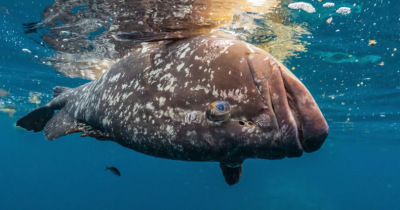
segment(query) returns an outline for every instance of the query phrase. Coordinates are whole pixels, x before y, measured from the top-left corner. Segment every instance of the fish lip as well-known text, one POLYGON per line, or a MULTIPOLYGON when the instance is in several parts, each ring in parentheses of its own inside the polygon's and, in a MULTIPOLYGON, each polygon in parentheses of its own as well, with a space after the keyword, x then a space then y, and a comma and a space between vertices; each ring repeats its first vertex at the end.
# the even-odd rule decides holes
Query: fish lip
POLYGON ((274 113, 278 129, 281 133, 281 144, 286 157, 300 157, 304 152, 308 153, 316 151, 321 147, 327 137, 329 132, 329 128, 317 104, 308 90, 294 74, 278 61, 268 54, 249 54, 248 61, 255 85, 259 91, 261 99, 267 106, 272 108, 271 113, 274 113))
POLYGON ((297 139, 300 143, 302 147, 303 152, 304 150, 304 137, 301 120, 300 119, 297 108, 295 107, 292 96, 290 94, 287 89, 286 85, 284 85, 284 86, 286 93, 286 99, 290 109, 292 115, 296 122, 298 136, 296 137, 299 139, 297 139))
POLYGON ((329 127, 323 115, 314 99, 309 91, 299 79, 289 70, 280 63, 280 70, 287 94, 288 100, 291 105, 291 109, 296 114, 293 114, 296 120, 296 124, 298 125, 299 139, 305 153, 309 153, 314 152, 320 149, 329 134, 329 127))
POLYGON ((303 153, 303 149, 298 136, 298 126, 295 119, 296 119, 292 112, 298 112, 290 108, 286 93, 285 84, 282 77, 281 72, 275 61, 272 57, 258 54, 253 54, 248 56, 250 70, 253 76, 254 83, 259 91, 259 95, 261 99, 269 109, 269 115, 274 115, 274 126, 276 126, 275 131, 279 133, 279 137, 277 139, 282 150, 282 154, 286 157, 300 157, 303 153))

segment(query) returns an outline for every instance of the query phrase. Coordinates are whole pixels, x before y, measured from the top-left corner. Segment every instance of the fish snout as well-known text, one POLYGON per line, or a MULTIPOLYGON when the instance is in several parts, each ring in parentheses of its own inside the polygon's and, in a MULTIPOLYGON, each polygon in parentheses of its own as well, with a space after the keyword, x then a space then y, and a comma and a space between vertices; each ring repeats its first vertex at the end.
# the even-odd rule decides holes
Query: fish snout
POLYGON ((281 63, 277 62, 280 70, 285 88, 287 92, 287 96, 289 104, 298 125, 299 131, 299 135, 300 141, 304 151, 309 153, 316 151, 321 148, 323 144, 329 133, 329 128, 327 123, 323 115, 314 99, 309 91, 295 75, 281 63))
POLYGON ((325 119, 322 114, 318 106, 308 90, 287 68, 277 61, 270 55, 250 54, 248 58, 249 66, 253 76, 256 85, 263 101, 268 106, 272 108, 275 115, 280 134, 281 142, 287 157, 300 157, 304 151, 308 153, 316 151, 321 147, 328 135, 329 129, 325 119))

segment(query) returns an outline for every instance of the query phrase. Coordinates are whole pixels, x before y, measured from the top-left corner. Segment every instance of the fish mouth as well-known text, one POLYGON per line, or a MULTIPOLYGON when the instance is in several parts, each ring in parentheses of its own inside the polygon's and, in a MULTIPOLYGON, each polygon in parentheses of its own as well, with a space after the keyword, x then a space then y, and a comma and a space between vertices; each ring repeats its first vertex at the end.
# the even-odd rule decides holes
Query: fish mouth
POLYGON ((287 68, 277 61, 270 55, 250 54, 248 58, 249 66, 256 86, 260 93, 261 98, 265 104, 273 110, 280 133, 280 139, 287 157, 300 157, 303 153, 303 151, 308 153, 316 151, 322 146, 329 133, 329 128, 318 106, 308 90, 287 68))

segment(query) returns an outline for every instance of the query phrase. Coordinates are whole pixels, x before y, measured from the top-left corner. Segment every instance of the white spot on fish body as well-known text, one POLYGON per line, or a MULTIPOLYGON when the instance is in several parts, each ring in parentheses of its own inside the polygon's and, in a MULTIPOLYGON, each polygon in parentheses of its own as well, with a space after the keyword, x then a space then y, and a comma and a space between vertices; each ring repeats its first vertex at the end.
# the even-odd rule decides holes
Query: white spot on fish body
POLYGON ((138 117, 136 117, 134 121, 135 123, 139 123, 140 122, 140 118, 138 117))
POLYGON ((202 122, 202 118, 204 115, 202 112, 198 111, 190 111, 185 114, 184 123, 187 124, 191 124, 192 122, 196 123, 200 123, 202 122))
POLYGON ((115 75, 109 79, 109 82, 114 82, 118 80, 121 74, 122 73, 119 73, 115 75))
POLYGON ((174 64, 173 63, 169 63, 168 65, 167 63, 165 68, 164 71, 166 71, 170 69, 172 68, 170 67, 174 64))
POLYGON ((194 88, 190 88, 191 91, 195 91, 203 89, 205 92, 206 93, 208 93, 210 91, 207 87, 203 87, 203 86, 198 85, 194 88))
POLYGON ((180 71, 184 65, 184 63, 181 63, 181 64, 177 66, 177 71, 180 72, 180 71))
POLYGON ((244 127, 242 128, 242 132, 250 133, 254 132, 254 131, 256 128, 256 126, 252 126, 250 127, 244 127))
POLYGON ((213 88, 212 95, 218 98, 219 96, 218 92, 215 88, 215 86, 213 86, 213 88))
POLYGON ((190 51, 190 50, 189 46, 188 49, 187 47, 185 51, 181 53, 179 58, 181 58, 181 59, 185 57, 187 52, 190 51))
POLYGON ((162 59, 159 59, 155 60, 154 64, 157 66, 162 63, 163 63, 163 60, 162 59))
POLYGON ((162 97, 158 98, 155 98, 158 100, 160 108, 162 106, 163 106, 166 100, 166 98, 162 97))
MULTIPOLYGON (((148 48, 148 43, 146 42, 142 42, 141 44, 142 48, 141 52, 144 53, 148 51, 149 47, 148 48)), ((142 23, 143 25, 143 22, 142 23)))
POLYGON ((148 102, 145 107, 150 110, 154 110, 155 108, 152 104, 152 102, 148 102))
POLYGON ((185 68, 185 71, 186 75, 184 76, 189 77, 191 76, 189 75, 191 75, 189 70, 191 70, 189 68, 185 68))
POLYGON ((166 74, 162 77, 160 78, 160 82, 161 81, 165 80, 166 81, 166 85, 163 87, 162 88, 160 84, 156 86, 162 91, 162 90, 167 91, 174 92, 174 90, 177 85, 177 84, 174 83, 178 80, 171 74, 169 73, 167 74, 166 74))

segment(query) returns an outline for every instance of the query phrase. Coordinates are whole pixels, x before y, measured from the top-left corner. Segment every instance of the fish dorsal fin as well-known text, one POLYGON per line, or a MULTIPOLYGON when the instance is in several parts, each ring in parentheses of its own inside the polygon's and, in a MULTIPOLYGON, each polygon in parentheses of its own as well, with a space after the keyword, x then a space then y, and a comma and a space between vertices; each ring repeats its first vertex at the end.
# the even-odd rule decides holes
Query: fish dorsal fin
POLYGON ((55 98, 61 94, 62 93, 70 89, 71 88, 59 86, 57 86, 53 88, 53 98, 55 98))

